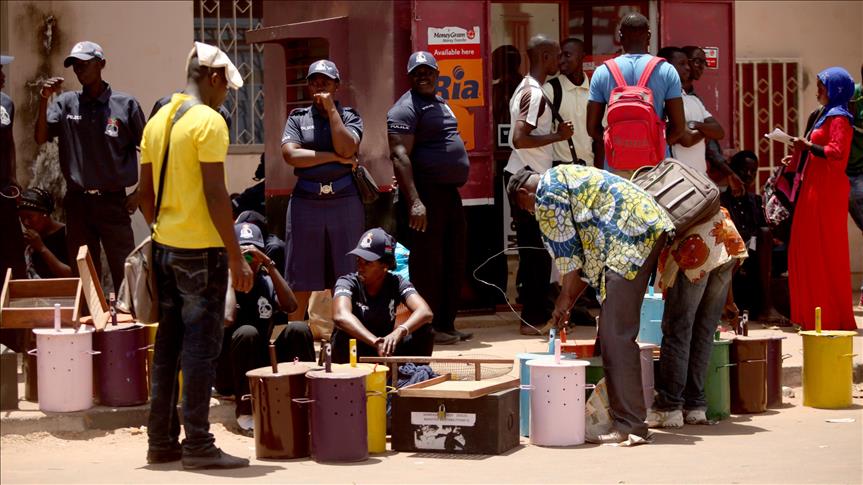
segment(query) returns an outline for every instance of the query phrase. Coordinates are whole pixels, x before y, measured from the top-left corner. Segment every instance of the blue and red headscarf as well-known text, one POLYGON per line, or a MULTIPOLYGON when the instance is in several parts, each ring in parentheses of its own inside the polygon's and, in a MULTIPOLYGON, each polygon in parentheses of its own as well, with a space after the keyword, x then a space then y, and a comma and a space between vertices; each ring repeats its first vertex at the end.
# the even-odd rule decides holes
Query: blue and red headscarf
POLYGON ((821 115, 814 125, 813 129, 820 127, 827 118, 833 116, 845 116, 852 122, 853 116, 848 109, 848 104, 852 97, 855 89, 854 81, 850 74, 843 67, 831 67, 820 72, 817 76, 818 80, 825 85, 829 99, 828 103, 824 108, 821 115))

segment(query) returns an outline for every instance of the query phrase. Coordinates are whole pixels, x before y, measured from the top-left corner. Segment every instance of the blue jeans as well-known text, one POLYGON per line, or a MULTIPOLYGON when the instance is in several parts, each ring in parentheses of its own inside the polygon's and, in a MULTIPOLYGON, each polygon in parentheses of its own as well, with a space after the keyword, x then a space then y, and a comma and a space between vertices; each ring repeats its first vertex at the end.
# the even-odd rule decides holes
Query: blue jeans
POLYGON ((849 176, 850 184, 851 188, 849 200, 849 211, 852 218, 860 230, 863 231, 863 173, 851 176, 849 176))
POLYGON ((665 291, 666 299, 662 323, 663 336, 654 409, 667 411, 684 408, 688 410, 706 410, 707 406, 704 390, 704 382, 713 345, 712 341, 724 307, 736 260, 732 260, 712 271, 697 283, 691 282, 681 270, 674 285, 665 291))
POLYGON ((148 422, 148 437, 150 451, 162 451, 178 448, 180 427, 177 412, 178 389, 177 381, 178 369, 182 368, 184 379, 182 408, 185 437, 182 446, 184 454, 192 455, 206 453, 214 448, 214 437, 209 431, 209 402, 215 375, 216 362, 221 350, 223 335, 225 300, 228 282, 226 253, 222 247, 197 250, 180 249, 154 244, 154 269, 156 273, 160 310, 160 320, 156 336, 151 383, 151 407, 148 422))

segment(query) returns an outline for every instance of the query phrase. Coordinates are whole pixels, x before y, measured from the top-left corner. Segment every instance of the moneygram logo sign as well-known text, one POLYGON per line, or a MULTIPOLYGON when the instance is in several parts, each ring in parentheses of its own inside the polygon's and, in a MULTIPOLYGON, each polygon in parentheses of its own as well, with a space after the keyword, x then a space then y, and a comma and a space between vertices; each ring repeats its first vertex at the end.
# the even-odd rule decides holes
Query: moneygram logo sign
POLYGON ((430 27, 428 30, 428 45, 453 44, 480 44, 480 30, 479 26, 475 26, 469 29, 458 27, 448 27, 438 28, 430 27))

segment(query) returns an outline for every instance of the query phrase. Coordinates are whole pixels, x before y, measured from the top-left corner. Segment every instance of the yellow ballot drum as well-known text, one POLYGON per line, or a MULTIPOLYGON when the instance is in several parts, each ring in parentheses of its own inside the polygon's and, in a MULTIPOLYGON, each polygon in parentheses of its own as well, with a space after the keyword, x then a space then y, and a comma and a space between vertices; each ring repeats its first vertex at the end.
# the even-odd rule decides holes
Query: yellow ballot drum
POLYGON ((852 381, 853 369, 852 360, 854 355, 852 349, 852 338, 858 334, 852 331, 825 331, 820 332, 816 331, 803 331, 799 333, 803 338, 803 404, 810 407, 830 409, 846 408, 852 406, 852 381))
MULTIPOLYGON (((368 447, 369 453, 386 453, 386 422, 387 392, 387 377, 389 370, 387 366, 365 363, 359 363, 356 367, 370 371, 366 378, 368 438, 368 447)), ((349 368, 351 364, 334 364, 333 369, 349 368)))

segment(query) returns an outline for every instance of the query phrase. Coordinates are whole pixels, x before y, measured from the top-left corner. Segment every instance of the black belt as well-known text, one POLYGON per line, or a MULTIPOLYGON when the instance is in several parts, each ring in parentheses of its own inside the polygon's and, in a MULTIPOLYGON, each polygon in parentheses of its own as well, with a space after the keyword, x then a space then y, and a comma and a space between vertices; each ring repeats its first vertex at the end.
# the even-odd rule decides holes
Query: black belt
POLYGON ((320 195, 332 195, 350 186, 353 182, 353 177, 351 173, 334 180, 326 183, 315 182, 303 179, 298 179, 295 188, 308 193, 320 195))
POLYGON ((585 161, 584 160, 579 158, 576 162, 568 161, 562 161, 554 160, 553 163, 553 167, 556 167, 560 165, 573 164, 573 163, 579 165, 585 166, 587 165, 585 161))
POLYGON ((77 192, 84 195, 95 196, 110 196, 121 195, 125 198, 126 194, 124 190, 108 191, 104 191, 96 189, 87 189, 89 190, 84 190, 77 192))

